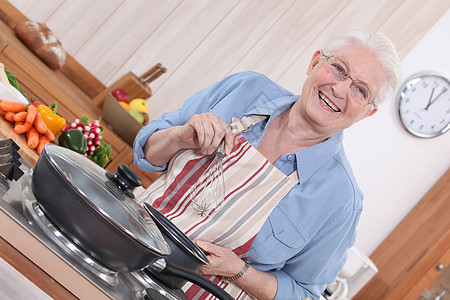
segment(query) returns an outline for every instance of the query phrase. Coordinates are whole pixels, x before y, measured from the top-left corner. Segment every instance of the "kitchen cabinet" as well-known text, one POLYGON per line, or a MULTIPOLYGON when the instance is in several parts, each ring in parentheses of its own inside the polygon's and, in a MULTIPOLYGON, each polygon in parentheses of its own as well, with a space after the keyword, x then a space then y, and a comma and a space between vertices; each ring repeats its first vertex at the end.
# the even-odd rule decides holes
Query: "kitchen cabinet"
MULTIPOLYGON (((19 252, 10 244, 4 239, 0 237, 0 255, 3 259, 6 262, 17 270, 22 273, 31 281, 49 295, 54 298, 65 299, 77 299, 71 292, 57 282, 28 258, 19 252)), ((3 217, 0 213, 0 221, 3 217)), ((29 237, 25 236, 26 240, 29 237)), ((3 225, 6 225, 2 222, 3 225)))
POLYGON ((2 284, 0 287, 0 299, 14 299, 16 294, 25 295, 32 295, 34 300, 50 300, 52 299, 41 290, 31 283, 31 282, 15 269, 13 268, 2 259, 0 257, 0 271, 2 275, 2 284))
POLYGON ((369 282, 352 300, 390 299, 388 300, 418 299, 421 295, 444 271, 448 272, 450 261, 450 219, 448 215, 450 208, 450 168, 402 221, 374 252, 370 257, 380 271, 369 282))
MULTIPOLYGON (((429 266, 423 266, 426 271, 425 275, 419 280, 418 280, 414 286, 409 292, 406 297, 409 298, 416 298, 418 294, 422 294, 420 300, 430 299, 434 299, 438 295, 442 295, 443 291, 448 298, 450 295, 450 248, 447 247, 447 249, 443 255, 439 256, 437 260, 434 259, 436 255, 434 253, 430 256, 431 260, 436 260, 432 263, 430 268, 426 268, 429 266)), ((446 245, 450 244, 450 237, 443 241, 446 245)))
MULTIPOLYGON (((102 120, 102 112, 92 100, 107 89, 91 74, 80 65, 69 55, 66 64, 61 70, 53 70, 44 63, 27 48, 15 35, 13 29, 17 23, 25 21, 26 17, 18 11, 6 1, 1 1, 0 12, 0 60, 6 67, 18 80, 21 87, 29 100, 33 99, 47 105, 58 102, 58 113, 69 122, 73 122, 77 118, 86 116, 92 120, 102 120)), ((112 152, 109 163, 106 167, 110 172, 116 172, 118 164, 123 163, 130 165, 141 178, 145 188, 160 174, 149 174, 138 169, 133 163, 133 155, 132 148, 113 131, 106 123, 101 121, 104 131, 103 136, 106 142, 112 145, 112 152)), ((38 157, 37 154, 25 156, 33 165, 38 157)), ((13 136, 7 136, 4 132, 2 138, 11 137, 17 139, 22 139, 9 131, 7 132, 13 136)), ((22 147, 24 152, 26 147, 22 147)))

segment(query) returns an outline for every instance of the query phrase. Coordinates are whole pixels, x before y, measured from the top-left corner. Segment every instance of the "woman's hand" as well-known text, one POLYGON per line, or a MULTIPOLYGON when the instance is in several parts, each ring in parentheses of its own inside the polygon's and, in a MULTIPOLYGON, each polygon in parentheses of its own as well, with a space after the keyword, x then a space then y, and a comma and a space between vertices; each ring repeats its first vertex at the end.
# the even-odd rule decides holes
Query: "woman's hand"
POLYGON ((180 143, 186 148, 199 149, 203 155, 209 155, 214 153, 218 148, 222 140, 225 140, 224 150, 226 154, 229 154, 234 144, 234 136, 230 128, 224 120, 212 113, 203 113, 192 116, 190 120, 185 124, 183 126, 179 127, 177 132, 180 143))
POLYGON ((224 153, 229 155, 236 141, 230 128, 224 120, 211 113, 205 113, 192 116, 190 120, 185 124, 180 126, 175 126, 154 132, 149 138, 144 146, 144 155, 147 161, 156 166, 161 166, 166 163, 181 149, 199 149, 203 155, 209 155, 215 152, 223 139, 225 141, 224 148, 224 153))
POLYGON ((202 266, 199 271, 202 275, 215 275, 227 277, 231 277, 237 274, 245 265, 244 261, 239 258, 234 252, 230 250, 213 244, 209 242, 203 241, 195 241, 196 245, 209 254, 207 257, 210 263, 209 265, 202 266))
MULTIPOLYGON (((195 243, 203 250, 210 254, 206 256, 210 260, 210 265, 202 266, 199 271, 202 275, 215 275, 227 277, 232 277, 241 271, 245 264, 234 252, 225 248, 203 241, 196 241, 195 243)), ((268 272, 264 272, 250 266, 246 273, 241 277, 232 282, 237 285, 253 298, 264 300, 269 299, 274 299, 277 292, 278 284, 276 277, 272 274, 268 272)))

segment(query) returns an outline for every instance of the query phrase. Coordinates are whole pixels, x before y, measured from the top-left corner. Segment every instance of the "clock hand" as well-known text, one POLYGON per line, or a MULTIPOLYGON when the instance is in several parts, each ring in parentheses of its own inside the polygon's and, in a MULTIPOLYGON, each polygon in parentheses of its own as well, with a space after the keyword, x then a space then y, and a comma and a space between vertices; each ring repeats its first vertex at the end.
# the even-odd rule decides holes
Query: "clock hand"
MULTIPOLYGON (((441 93, 436 96, 431 102, 429 102, 426 108, 426 110, 428 109, 430 105, 434 103, 441 95, 447 91, 447 88, 444 88, 441 92, 441 93)), ((434 92, 434 89, 433 90, 434 92)))
POLYGON ((427 107, 426 105, 425 110, 429 110, 428 109, 432 102, 432 97, 435 90, 435 88, 433 88, 429 99, 428 102, 427 107))

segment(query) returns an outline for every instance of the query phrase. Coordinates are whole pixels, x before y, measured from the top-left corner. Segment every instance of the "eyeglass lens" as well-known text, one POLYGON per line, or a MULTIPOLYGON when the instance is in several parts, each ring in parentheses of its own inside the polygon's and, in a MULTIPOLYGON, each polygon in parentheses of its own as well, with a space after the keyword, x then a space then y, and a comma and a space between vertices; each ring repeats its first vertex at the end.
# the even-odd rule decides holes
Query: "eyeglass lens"
POLYGON ((327 61, 333 74, 335 78, 341 81, 345 80, 348 78, 352 79, 351 90, 353 95, 355 99, 359 100, 360 104, 367 104, 371 101, 371 97, 370 90, 365 84, 354 79, 350 76, 349 69, 345 62, 338 58, 333 56, 326 56, 327 61))

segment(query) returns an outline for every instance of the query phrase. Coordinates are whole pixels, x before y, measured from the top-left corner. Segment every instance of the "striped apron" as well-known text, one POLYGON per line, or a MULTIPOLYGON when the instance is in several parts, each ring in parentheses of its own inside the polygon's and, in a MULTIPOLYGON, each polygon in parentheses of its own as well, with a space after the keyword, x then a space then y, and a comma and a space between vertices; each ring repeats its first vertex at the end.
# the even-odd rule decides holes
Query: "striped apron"
MULTIPOLYGON (((201 168, 210 163, 213 158, 203 156, 193 150, 181 150, 169 162, 167 170, 160 176, 138 197, 139 201, 149 203, 161 212, 192 240, 205 240, 234 251, 242 260, 247 260, 249 250, 254 239, 273 209, 279 202, 298 182, 298 174, 294 171, 291 175, 287 176, 275 167, 244 138, 240 133, 250 130, 252 126, 267 117, 256 115, 239 119, 233 118, 231 127, 238 140, 238 144, 234 146, 230 154, 223 156, 223 171, 225 186, 225 201, 214 214, 202 216, 194 209, 189 196, 190 187, 194 184, 201 174, 201 168)), ((222 280, 220 276, 207 276, 214 282, 220 286, 236 299, 249 299, 248 295, 236 285, 222 280)), ((213 299, 213 296, 194 285, 188 283, 182 288, 189 299, 213 299)))

